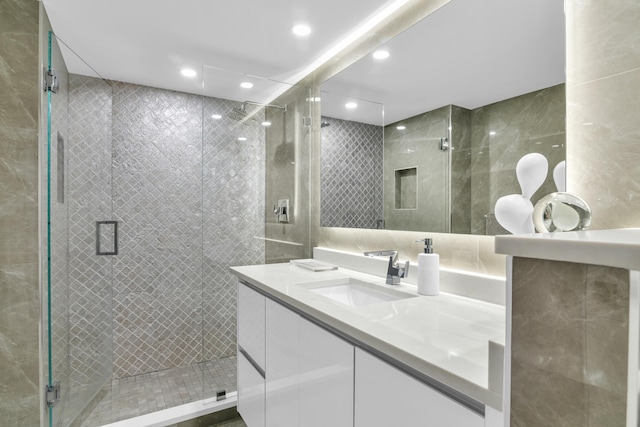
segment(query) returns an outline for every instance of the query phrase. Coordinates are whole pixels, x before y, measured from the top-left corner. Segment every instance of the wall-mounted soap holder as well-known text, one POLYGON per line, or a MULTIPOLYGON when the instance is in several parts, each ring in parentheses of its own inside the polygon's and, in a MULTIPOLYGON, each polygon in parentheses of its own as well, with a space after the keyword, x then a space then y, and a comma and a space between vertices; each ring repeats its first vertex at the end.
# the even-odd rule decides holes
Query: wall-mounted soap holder
POLYGON ((277 206, 274 205, 273 211, 276 216, 277 222, 284 223, 288 223, 289 221, 290 210, 289 209, 289 199, 279 199, 277 206))

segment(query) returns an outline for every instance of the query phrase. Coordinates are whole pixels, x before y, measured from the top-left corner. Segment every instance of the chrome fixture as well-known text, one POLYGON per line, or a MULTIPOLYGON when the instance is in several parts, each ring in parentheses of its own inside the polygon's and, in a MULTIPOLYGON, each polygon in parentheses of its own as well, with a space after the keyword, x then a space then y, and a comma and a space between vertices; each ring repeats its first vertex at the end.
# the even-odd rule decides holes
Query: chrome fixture
POLYGON ((253 120, 249 115, 246 109, 246 106, 249 105, 261 107, 267 107, 280 109, 286 112, 286 106, 284 106, 273 104, 267 104, 250 101, 245 101, 238 107, 234 107, 229 111, 228 116, 230 118, 237 121, 245 122, 248 120, 253 120))
POLYGON ((43 82, 43 88, 44 92, 58 93, 59 86, 58 79, 58 73, 51 69, 44 69, 43 82))
POLYGON ((277 222, 282 223, 289 223, 289 199, 279 199, 278 202, 277 207, 274 205, 273 211, 276 216, 277 222))
POLYGON ((321 124, 321 128, 329 127, 332 124, 326 121, 322 121, 321 124))
POLYGON ((396 285, 400 284, 400 279, 408 277, 410 264, 410 261, 406 261, 403 266, 394 263, 394 257, 390 255, 389 260, 386 282, 384 283, 391 285, 396 285))
POLYGON ((442 151, 447 151, 449 148, 449 141, 447 137, 442 137, 441 139, 440 137, 439 149, 442 151))

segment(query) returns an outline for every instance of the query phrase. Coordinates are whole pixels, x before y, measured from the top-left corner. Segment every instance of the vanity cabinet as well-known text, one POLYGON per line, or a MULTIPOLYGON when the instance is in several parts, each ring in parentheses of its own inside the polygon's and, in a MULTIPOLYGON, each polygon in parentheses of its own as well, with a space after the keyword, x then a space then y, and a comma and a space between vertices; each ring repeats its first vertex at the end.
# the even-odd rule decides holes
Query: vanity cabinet
POLYGON ((265 421, 265 334, 266 298, 239 282, 238 287, 237 321, 238 333, 237 376, 238 384, 238 399, 237 408, 248 427, 265 427, 265 421))
POLYGON ((485 427, 484 417, 454 401, 421 382, 374 356, 362 350, 357 347, 355 362, 355 427, 421 426, 428 427, 485 427))
MULTIPOLYGON (((462 404, 446 396, 397 368, 346 341, 324 328, 310 321, 291 309, 240 283, 238 290, 238 410, 248 427, 386 427, 390 426, 461 427, 485 427, 485 418, 462 404)), ((492 427, 499 424, 487 423, 492 427)))
POLYGON ((353 402, 354 346, 302 317, 293 311, 240 283, 238 289, 238 410, 248 427, 327 427, 353 427, 353 402), (255 364, 264 368, 264 377, 260 376, 255 364), (260 363, 252 354, 263 354, 264 358, 260 363), (254 359, 254 365, 247 361, 246 354, 254 359), (262 389, 254 382, 262 380, 262 389))

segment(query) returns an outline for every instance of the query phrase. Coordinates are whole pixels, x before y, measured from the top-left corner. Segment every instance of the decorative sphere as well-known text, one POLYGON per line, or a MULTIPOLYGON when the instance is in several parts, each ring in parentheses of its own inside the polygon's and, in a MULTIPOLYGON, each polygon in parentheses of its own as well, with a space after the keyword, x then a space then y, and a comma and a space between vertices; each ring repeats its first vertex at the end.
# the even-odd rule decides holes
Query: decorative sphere
POLYGON ((538 201, 535 206, 533 212, 532 217, 535 228, 538 232, 574 231, 587 229, 591 222, 591 210, 585 201, 577 196, 569 193, 561 192, 556 192, 545 196, 538 201))

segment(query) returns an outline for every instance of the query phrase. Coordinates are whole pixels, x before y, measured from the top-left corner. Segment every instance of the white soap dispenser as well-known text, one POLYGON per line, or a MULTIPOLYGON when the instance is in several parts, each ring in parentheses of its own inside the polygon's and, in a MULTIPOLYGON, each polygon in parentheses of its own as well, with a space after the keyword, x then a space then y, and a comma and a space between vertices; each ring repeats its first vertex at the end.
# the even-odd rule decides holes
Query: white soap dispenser
POLYGON ((418 293, 422 295, 431 296, 437 296, 439 293, 439 255, 433 252, 433 241, 430 237, 425 239, 417 240, 417 242, 424 242, 424 253, 418 254, 418 293))

